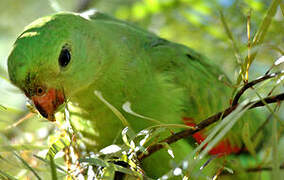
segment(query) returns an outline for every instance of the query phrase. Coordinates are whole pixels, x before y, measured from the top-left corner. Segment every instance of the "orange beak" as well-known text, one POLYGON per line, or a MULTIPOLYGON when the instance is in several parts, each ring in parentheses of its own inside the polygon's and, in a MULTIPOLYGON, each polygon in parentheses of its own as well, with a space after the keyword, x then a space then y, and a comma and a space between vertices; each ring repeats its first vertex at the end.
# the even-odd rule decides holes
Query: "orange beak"
POLYGON ((50 121, 54 121, 56 120, 54 115, 57 109, 60 105, 64 103, 64 95, 61 91, 51 88, 52 89, 48 89, 48 91, 41 96, 37 96, 37 95, 31 97, 32 100, 37 109, 42 116, 50 121))

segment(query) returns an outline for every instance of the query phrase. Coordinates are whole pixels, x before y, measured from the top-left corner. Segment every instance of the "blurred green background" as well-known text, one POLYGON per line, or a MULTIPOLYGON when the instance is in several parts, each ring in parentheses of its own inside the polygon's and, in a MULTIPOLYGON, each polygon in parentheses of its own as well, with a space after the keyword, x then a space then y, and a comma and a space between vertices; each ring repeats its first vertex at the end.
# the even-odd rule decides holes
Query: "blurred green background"
MULTIPOLYGON (((131 22, 151 31, 166 39, 187 45, 206 56, 220 66, 230 78, 235 83, 239 70, 238 64, 232 44, 225 31, 221 21, 219 11, 222 11, 229 27, 235 39, 237 45, 240 51, 242 61, 247 53, 247 37, 246 26, 248 13, 251 13, 251 35, 253 36, 259 27, 272 0, 161 0, 56 0, 0 0, 0 106, 0 144, 2 145, 0 149, 0 159, 8 160, 7 157, 15 159, 15 157, 5 153, 5 148, 12 145, 15 148, 20 150, 27 149, 37 149, 39 154, 41 150, 46 149, 47 143, 46 139, 48 134, 57 132, 55 126, 45 120, 35 117, 25 121, 16 127, 9 128, 12 124, 16 122, 28 112, 28 110, 25 105, 25 98, 21 92, 9 83, 8 79, 6 61, 10 50, 16 38, 26 25, 38 18, 47 15, 60 11, 71 11, 80 12, 91 8, 95 8, 100 11, 131 22)), ((262 45, 259 49, 258 54, 250 70, 249 79, 253 79, 264 74, 268 70, 275 60, 283 55, 284 40, 283 31, 284 27, 283 18, 283 11, 278 8, 262 45)), ((9 172, 10 168, 14 168, 13 174, 20 178, 25 176, 26 170, 20 165, 12 161, 3 167, 0 164, 2 170, 9 172)), ((34 166, 38 166, 39 163, 27 156, 28 161, 34 166)), ((283 123, 284 115, 282 106, 282 113, 279 114, 283 123)), ((284 143, 282 138, 279 146, 284 143)), ((25 158, 25 153, 20 155, 25 158)))

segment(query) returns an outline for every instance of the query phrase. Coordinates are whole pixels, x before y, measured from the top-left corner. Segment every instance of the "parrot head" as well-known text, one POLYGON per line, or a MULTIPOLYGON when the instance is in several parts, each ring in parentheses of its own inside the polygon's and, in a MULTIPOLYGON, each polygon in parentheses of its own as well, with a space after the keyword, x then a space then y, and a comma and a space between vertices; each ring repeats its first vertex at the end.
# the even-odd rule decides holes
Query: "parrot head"
POLYGON ((28 98, 32 100, 35 106, 42 116, 51 121, 55 121, 54 114, 60 105, 64 103, 68 98, 81 89, 89 85, 87 83, 92 81, 95 71, 90 71, 90 68, 95 70, 97 62, 95 59, 100 59, 97 52, 97 56, 88 54, 88 49, 92 48, 96 41, 92 37, 92 33, 88 33, 87 29, 89 21, 78 15, 74 14, 64 13, 45 17, 39 19, 27 26, 25 30, 18 37, 8 58, 8 71, 11 82, 21 89, 28 98), (92 38, 93 43, 89 42, 92 38))

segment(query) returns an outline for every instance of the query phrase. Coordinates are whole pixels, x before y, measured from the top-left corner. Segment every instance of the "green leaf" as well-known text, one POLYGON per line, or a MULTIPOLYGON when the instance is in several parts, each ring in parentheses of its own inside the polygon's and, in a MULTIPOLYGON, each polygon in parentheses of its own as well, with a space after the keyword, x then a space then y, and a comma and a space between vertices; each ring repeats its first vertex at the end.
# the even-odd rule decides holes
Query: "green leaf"
POLYGON ((50 136, 49 139, 50 144, 48 152, 46 156, 46 159, 53 158, 54 158, 54 157, 58 152, 62 150, 66 147, 70 145, 70 141, 68 137, 68 135, 69 134, 65 133, 62 135, 63 134, 56 136, 50 136))
POLYGON ((4 106, 0 104, 0 110, 6 110, 8 109, 4 106))
POLYGON ((134 132, 130 129, 127 127, 125 127, 122 131, 122 139, 125 144, 129 147, 133 149, 135 149, 135 145, 134 141, 133 141, 135 137, 136 137, 134 132))
POLYGON ((240 103, 236 109, 230 114, 225 118, 217 125, 212 129, 212 131, 204 141, 194 150, 194 154, 199 151, 208 143, 208 144, 200 154, 199 157, 201 159, 221 140, 233 126, 240 118, 251 106, 246 106, 247 101, 243 101, 245 102, 240 103))
POLYGON ((280 167, 279 156, 277 144, 278 144, 278 134, 277 125, 278 121, 280 123, 282 122, 279 117, 273 110, 263 99, 259 93, 255 91, 256 94, 265 105, 265 106, 272 114, 274 118, 273 121, 272 132, 272 180, 276 180, 281 179, 280 176, 280 167))
MULTIPOLYGON (((264 18, 261 23, 261 24, 256 33, 253 39, 251 47, 254 48, 254 49, 259 47, 263 42, 269 27, 275 14, 276 14, 277 8, 280 4, 281 0, 274 0, 270 5, 270 6, 264 18)), ((247 56, 245 59, 244 67, 246 67, 246 69, 241 69, 243 70, 242 74, 244 74, 247 72, 248 72, 250 66, 254 60, 258 52, 258 49, 255 50, 255 51, 250 54, 250 56, 247 56)))
POLYGON ((278 123, 277 118, 275 118, 273 119, 272 132, 272 180, 277 180, 281 179, 280 174, 280 164, 279 159, 278 144, 277 121, 278 123))
POLYGON ((0 175, 5 177, 10 180, 18 180, 16 178, 0 170, 0 175))
POLYGON ((104 167, 104 169, 103 169, 105 173, 103 178, 105 179, 107 177, 111 177, 111 172, 116 171, 124 173, 130 175, 134 176, 139 177, 143 180, 142 175, 137 172, 131 170, 115 164, 107 162, 99 158, 85 158, 83 159, 79 159, 79 162, 84 162, 95 165, 100 167, 104 167))
MULTIPOLYGON (((33 156, 41 161, 42 161, 47 164, 50 164, 50 160, 49 162, 48 160, 36 155, 33 155, 33 156)), ((64 172, 64 173, 69 175, 69 173, 55 163, 54 162, 54 166, 59 170, 63 172, 64 172)))
POLYGON ((166 128, 161 126, 153 126, 151 127, 150 127, 139 132, 137 136, 143 136, 144 134, 144 138, 140 140, 139 145, 142 146, 146 144, 149 140, 153 139, 158 136, 163 132, 169 129, 166 128))
POLYGON ((122 109, 126 112, 134 116, 147 120, 153 122, 157 124, 161 124, 161 122, 155 119, 141 115, 135 112, 131 109, 131 103, 128 101, 126 102, 122 105, 122 109))
POLYGON ((54 158, 52 157, 48 158, 50 159, 50 166, 51 170, 52 180, 57 180, 58 178, 57 179, 56 167, 54 162, 54 158))
POLYGON ((108 163, 103 160, 99 158, 81 158, 83 159, 79 159, 80 164, 81 163, 84 162, 88 163, 101 167, 107 167, 108 165, 108 163))
POLYGON ((254 156, 256 156, 256 153, 254 145, 252 141, 251 142, 251 137, 250 133, 249 124, 250 123, 246 122, 243 127, 242 132, 242 138, 246 147, 250 153, 254 156))
POLYGON ((115 115, 120 119, 124 126, 131 128, 129 127, 131 127, 127 120, 126 119, 121 113, 119 110, 118 110, 105 99, 104 98, 102 95, 103 94, 99 91, 94 91, 94 93, 106 106, 110 108, 115 115))
POLYGON ((13 150, 13 153, 23 164, 25 168, 29 170, 35 175, 38 180, 41 180, 40 176, 39 176, 35 170, 30 166, 29 165, 24 159, 15 152, 13 150))
POLYGON ((242 62, 242 58, 237 42, 236 42, 231 30, 230 29, 224 16, 223 12, 220 9, 219 12, 222 24, 224 28, 226 33, 232 44, 234 51, 237 62, 237 64, 240 64, 242 62))

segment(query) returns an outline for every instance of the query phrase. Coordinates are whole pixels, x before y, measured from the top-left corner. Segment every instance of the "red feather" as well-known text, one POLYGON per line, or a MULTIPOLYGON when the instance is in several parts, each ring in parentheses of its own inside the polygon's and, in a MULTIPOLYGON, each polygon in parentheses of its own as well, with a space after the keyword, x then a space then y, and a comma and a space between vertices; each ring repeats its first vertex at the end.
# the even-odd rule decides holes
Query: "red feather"
MULTIPOLYGON (((242 149, 237 146, 232 146, 228 139, 223 139, 225 140, 220 141, 216 146, 212 148, 209 152, 210 155, 218 155, 219 157, 221 156, 228 155, 233 153, 237 153, 242 149)), ((206 139, 206 135, 203 134, 202 131, 200 131, 193 134, 193 137, 198 144, 200 144, 206 139)), ((195 127, 197 125, 194 123, 194 119, 189 117, 183 117, 183 122, 187 125, 191 127, 195 127)), ((206 143, 205 147, 207 145, 206 143)))

